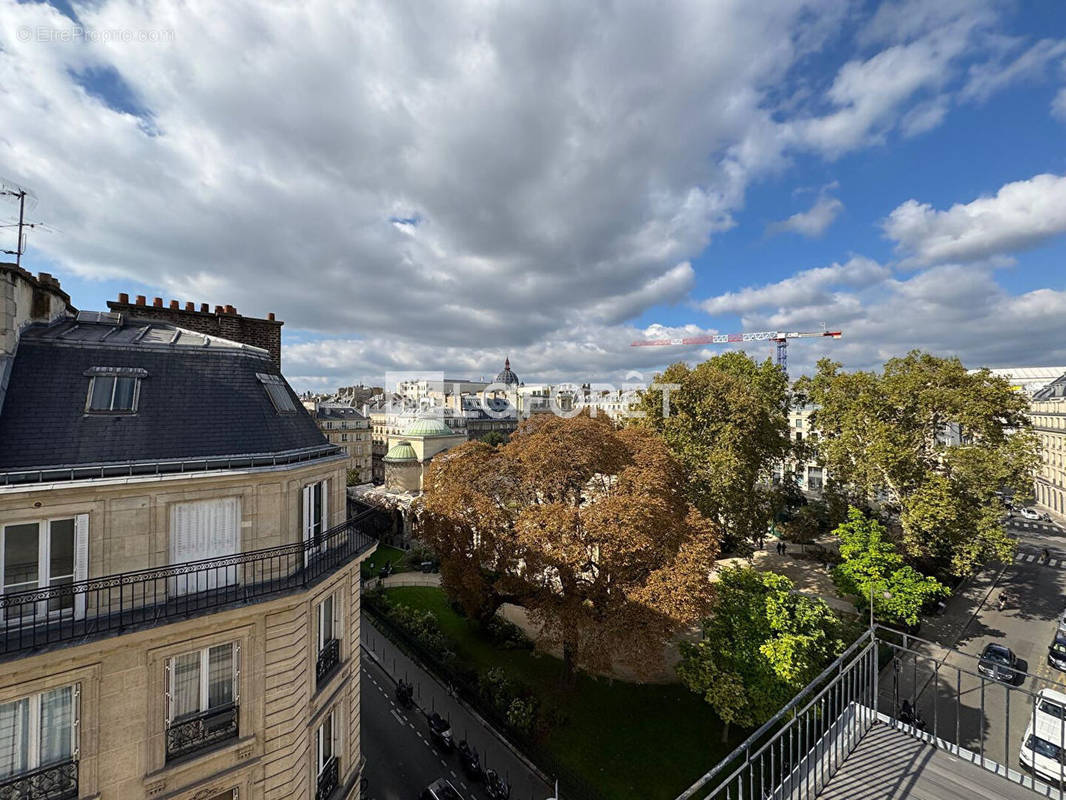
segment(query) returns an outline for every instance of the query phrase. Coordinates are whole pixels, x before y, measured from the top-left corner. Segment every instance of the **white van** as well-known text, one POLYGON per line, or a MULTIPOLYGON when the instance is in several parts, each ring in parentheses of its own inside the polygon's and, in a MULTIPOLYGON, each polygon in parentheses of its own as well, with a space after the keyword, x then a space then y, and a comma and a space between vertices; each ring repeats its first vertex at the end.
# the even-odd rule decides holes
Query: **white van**
POLYGON ((1066 780, 1066 694, 1050 689, 1043 689, 1036 695, 1035 708, 1023 737, 1019 757, 1021 764, 1031 770, 1040 778, 1056 783, 1066 780))

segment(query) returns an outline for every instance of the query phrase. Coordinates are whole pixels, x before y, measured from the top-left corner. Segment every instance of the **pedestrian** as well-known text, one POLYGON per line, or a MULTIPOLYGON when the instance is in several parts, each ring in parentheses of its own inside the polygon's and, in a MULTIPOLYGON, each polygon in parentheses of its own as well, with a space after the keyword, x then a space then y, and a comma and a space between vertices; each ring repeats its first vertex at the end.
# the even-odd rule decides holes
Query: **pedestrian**
POLYGON ((785 542, 781 542, 781 553, 783 556, 787 554, 787 546, 785 542))
POLYGON ((1042 551, 1042 559, 1043 563, 1047 564, 1050 558, 1050 554, 1049 549, 1045 547, 1042 551))

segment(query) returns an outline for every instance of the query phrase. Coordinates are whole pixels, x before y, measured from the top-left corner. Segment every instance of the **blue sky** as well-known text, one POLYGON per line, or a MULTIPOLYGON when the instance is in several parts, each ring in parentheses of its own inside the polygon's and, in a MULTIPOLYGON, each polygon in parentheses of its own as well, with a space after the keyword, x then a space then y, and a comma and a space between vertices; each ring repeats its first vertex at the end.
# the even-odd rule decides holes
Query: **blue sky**
POLYGON ((635 371, 647 377, 669 359, 705 359, 718 349, 630 349, 632 339, 688 332, 819 328, 822 322, 846 331, 839 342, 795 344, 789 357, 794 374, 829 354, 851 368, 870 368, 913 347, 959 356, 972 366, 1066 365, 1066 4, 988 0, 672 2, 653 11, 625 4, 459 2, 435 9, 391 3, 212 4, 102 0, 89 4, 0 1, 0 115, 21 121, 0 138, 0 175, 31 187, 41 200, 33 215, 54 229, 32 232, 25 266, 57 274, 79 307, 100 308, 120 292, 237 306, 242 313, 285 319, 286 373, 296 386, 326 388, 403 369, 439 369, 472 376, 494 374, 506 354, 525 380, 614 380, 635 371))

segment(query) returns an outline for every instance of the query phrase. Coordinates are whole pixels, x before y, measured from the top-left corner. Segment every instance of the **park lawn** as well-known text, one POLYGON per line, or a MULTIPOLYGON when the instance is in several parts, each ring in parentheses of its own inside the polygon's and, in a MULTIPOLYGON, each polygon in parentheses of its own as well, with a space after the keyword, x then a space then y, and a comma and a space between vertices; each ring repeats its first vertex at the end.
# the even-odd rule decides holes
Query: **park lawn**
POLYGON ((452 640, 458 659, 481 672, 499 666, 511 677, 532 686, 543 706, 558 708, 567 721, 550 732, 543 743, 556 759, 600 789, 605 796, 630 800, 671 800, 722 758, 743 738, 744 732, 734 729, 729 743, 722 743, 722 723, 706 704, 680 685, 635 684, 580 675, 576 689, 567 691, 560 688, 561 660, 523 650, 500 650, 479 635, 473 625, 453 611, 441 589, 434 587, 398 587, 386 590, 390 600, 434 612, 444 633, 452 640))
POLYGON ((374 553, 362 565, 362 577, 377 577, 379 571, 387 561, 392 563, 394 573, 410 571, 410 567, 405 559, 407 552, 401 549, 385 545, 379 544, 374 553))

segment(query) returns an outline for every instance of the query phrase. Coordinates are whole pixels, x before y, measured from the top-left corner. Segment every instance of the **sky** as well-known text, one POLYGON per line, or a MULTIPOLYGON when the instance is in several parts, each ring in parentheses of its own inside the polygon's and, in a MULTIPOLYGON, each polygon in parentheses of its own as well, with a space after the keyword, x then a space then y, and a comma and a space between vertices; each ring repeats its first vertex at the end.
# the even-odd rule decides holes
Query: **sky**
MULTIPOLYGON (((841 329, 843 338, 799 340, 789 347, 790 371, 796 377, 827 355, 850 369, 871 369, 913 348, 959 357, 969 366, 1066 366, 1066 3, 996 0, 594 2, 401 2, 97 0, 86 2, 0 2, 0 178, 31 189, 36 198, 23 266, 56 274, 78 308, 101 309, 120 292, 236 307, 243 314, 284 319, 283 369, 297 390, 381 381, 390 370, 442 370, 454 377, 492 377, 507 356, 523 381, 646 381, 669 360, 701 361, 722 350, 708 347, 633 348, 633 340, 714 332, 841 329)), ((14 245, 11 228, 0 228, 0 250, 14 245)), ((0 202, 0 221, 11 221, 14 205, 0 202)), ((766 358, 770 347, 756 343, 748 352, 766 358)))

